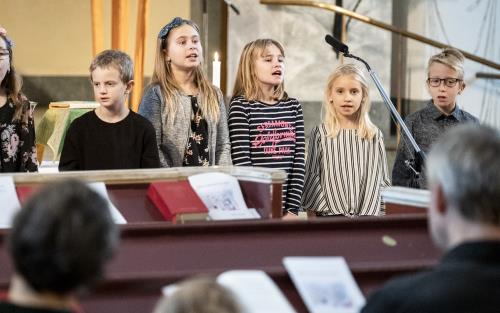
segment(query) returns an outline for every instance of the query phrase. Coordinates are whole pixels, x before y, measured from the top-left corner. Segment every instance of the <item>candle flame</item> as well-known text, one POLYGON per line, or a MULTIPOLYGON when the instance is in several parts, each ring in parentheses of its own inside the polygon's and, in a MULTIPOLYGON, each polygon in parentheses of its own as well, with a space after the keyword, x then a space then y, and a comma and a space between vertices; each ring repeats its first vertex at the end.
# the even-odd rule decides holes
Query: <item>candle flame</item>
POLYGON ((214 55, 214 61, 219 61, 219 56, 218 52, 215 52, 214 55))

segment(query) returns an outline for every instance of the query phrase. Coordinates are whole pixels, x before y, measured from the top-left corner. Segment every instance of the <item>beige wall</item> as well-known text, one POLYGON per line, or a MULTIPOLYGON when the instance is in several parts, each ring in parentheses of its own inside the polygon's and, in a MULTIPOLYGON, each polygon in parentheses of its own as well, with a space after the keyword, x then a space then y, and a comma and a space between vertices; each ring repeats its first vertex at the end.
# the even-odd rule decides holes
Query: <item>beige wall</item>
MULTIPOLYGON (((88 74, 88 67, 92 58, 92 44, 91 31, 90 0, 0 0, 0 24, 8 30, 10 37, 15 41, 14 60, 15 64, 22 75, 43 76, 79 76, 88 74)), ((149 17, 145 67, 145 76, 151 76, 157 35, 161 27, 174 17, 179 16, 186 18, 190 18, 190 1, 184 0, 149 0, 149 17)), ((130 0, 129 46, 127 51, 133 58, 135 45, 135 30, 137 6, 137 2, 142 0, 130 0)), ((111 47, 111 0, 104 0, 105 49, 111 47)))

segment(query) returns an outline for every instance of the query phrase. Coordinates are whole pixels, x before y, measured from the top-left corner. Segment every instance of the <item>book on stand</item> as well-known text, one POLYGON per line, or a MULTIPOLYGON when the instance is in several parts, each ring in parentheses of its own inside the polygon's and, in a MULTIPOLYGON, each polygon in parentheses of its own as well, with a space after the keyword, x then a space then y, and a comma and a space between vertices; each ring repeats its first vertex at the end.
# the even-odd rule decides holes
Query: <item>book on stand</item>
POLYGON ((208 209, 195 192, 187 180, 183 180, 181 181, 168 181, 152 182, 149 187, 147 192, 147 196, 154 205, 160 212, 167 221, 171 221, 173 223, 184 223, 190 221, 195 221, 206 220, 208 216, 208 209))

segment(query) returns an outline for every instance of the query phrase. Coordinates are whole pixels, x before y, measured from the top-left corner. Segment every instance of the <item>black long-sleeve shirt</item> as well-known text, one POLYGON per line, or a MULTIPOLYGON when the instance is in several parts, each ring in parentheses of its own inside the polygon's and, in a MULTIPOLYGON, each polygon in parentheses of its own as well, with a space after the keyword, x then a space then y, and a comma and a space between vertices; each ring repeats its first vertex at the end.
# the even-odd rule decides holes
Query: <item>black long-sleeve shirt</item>
POLYGON ((150 122, 145 118, 131 111, 123 120, 115 123, 107 123, 98 118, 95 111, 91 111, 74 120, 67 131, 59 165, 59 171, 81 170, 123 169, 152 168, 159 167, 159 158, 154 129, 150 122))
POLYGON ((304 123, 301 105, 296 99, 290 98, 280 101, 275 104, 267 104, 256 101, 248 101, 242 96, 233 98, 231 102, 229 113, 229 129, 231 144, 231 155, 234 165, 257 166, 286 170, 287 178, 283 186, 283 210, 295 213, 299 210, 304 181, 305 163, 305 150, 304 123))

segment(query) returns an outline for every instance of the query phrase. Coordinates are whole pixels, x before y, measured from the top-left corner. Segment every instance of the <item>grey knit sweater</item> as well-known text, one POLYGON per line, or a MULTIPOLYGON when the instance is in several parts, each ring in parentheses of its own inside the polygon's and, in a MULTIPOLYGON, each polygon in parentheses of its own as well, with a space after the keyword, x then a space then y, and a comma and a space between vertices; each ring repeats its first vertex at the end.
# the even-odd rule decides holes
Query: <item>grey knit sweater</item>
MULTIPOLYGON (((190 126, 192 109, 190 97, 179 92, 181 101, 178 103, 176 115, 173 119, 168 120, 166 110, 165 102, 159 85, 153 85, 148 87, 143 96, 140 105, 138 113, 147 118, 153 125, 155 129, 157 145, 158 145, 160 160, 161 167, 177 167, 182 166, 185 150, 191 130, 190 126)), ((230 148, 230 143, 227 122, 227 116, 224 101, 221 92, 217 89, 219 98, 220 118, 216 124, 207 119, 210 160, 210 165, 231 165, 230 148)), ((197 96, 198 103, 201 103, 202 94, 197 96)))

